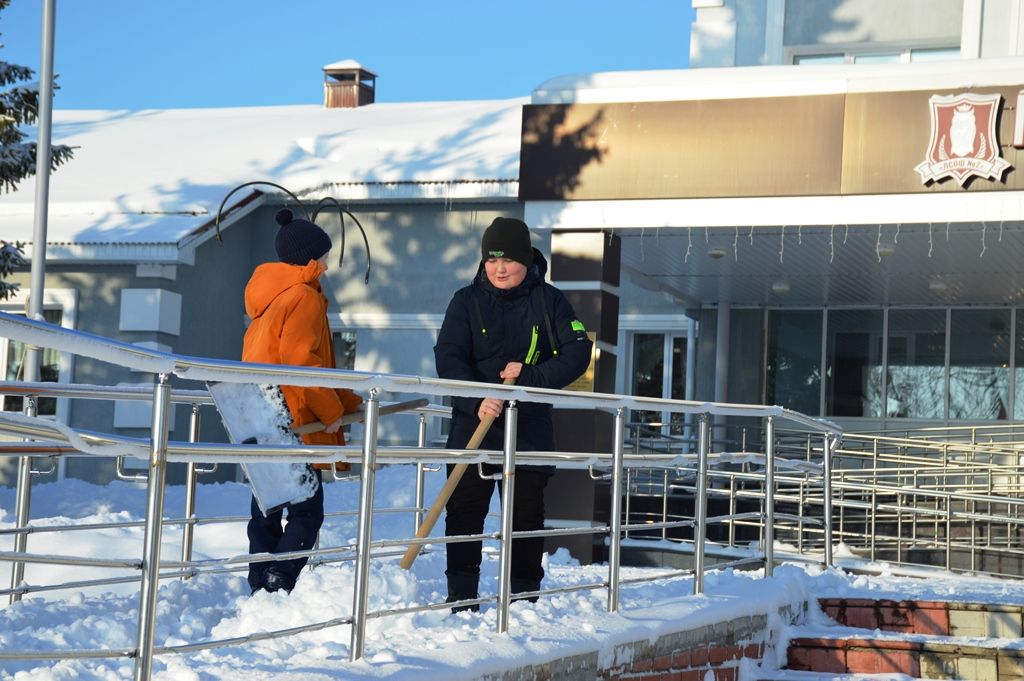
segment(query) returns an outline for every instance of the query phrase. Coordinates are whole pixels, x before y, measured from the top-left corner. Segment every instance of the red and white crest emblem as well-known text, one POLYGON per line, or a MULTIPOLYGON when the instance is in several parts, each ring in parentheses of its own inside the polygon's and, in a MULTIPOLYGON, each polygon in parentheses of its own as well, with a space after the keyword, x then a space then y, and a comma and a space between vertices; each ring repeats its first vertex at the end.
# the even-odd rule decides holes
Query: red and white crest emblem
POLYGON ((1000 94, 985 95, 967 93, 953 96, 933 95, 929 100, 931 116, 931 135, 925 161, 915 167, 924 184, 953 176, 962 187, 969 177, 975 176, 997 180, 1010 165, 1005 159, 1001 158, 996 126, 1001 98, 1000 94))

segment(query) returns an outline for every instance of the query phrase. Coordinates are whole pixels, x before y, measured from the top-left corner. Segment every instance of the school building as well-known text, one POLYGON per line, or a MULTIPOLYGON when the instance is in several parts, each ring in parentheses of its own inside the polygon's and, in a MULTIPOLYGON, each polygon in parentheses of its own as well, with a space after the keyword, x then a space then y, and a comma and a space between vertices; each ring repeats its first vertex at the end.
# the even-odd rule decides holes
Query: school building
MULTIPOLYGON (((367 371, 433 375, 433 343, 451 293, 471 280, 479 260, 479 235, 496 215, 521 217, 550 258, 552 282, 567 292, 597 343, 593 370, 578 388, 709 401, 777 404, 836 421, 853 431, 940 424, 1010 422, 1024 415, 1024 198, 1024 10, 1011 0, 832 0, 820 2, 694 0, 690 69, 553 77, 522 98, 497 101, 376 103, 377 73, 354 61, 324 67, 324 105, 152 111, 56 111, 53 142, 77 146, 75 158, 51 176, 45 300, 47 319, 72 328, 181 354, 238 359, 245 329, 241 291, 255 265, 273 259, 274 211, 293 200, 271 185, 238 185, 268 180, 296 194, 335 238, 335 264, 345 229, 344 261, 325 280, 341 365, 367 371)), ((43 412, 81 429, 147 435, 150 416, 144 404, 44 400, 43 412)), ((148 384, 152 377, 101 363, 44 352, 43 378, 62 382, 148 384)), ((611 430, 601 414, 562 414, 559 445, 566 449, 605 447, 611 430)), ((0 202, 0 232, 5 240, 31 241, 33 181, 0 202)), ((56 473, 105 483, 113 474, 113 463, 72 459, 56 473)), ((0 380, 18 378, 21 347, 0 338, 0 380)), ((415 423, 387 420, 383 442, 413 441, 415 423)), ((5 311, 23 311, 29 283, 28 269, 15 275, 21 297, 0 304, 5 311)), ((630 415, 682 435, 687 425, 652 412, 630 415)), ((187 414, 179 408, 173 439, 187 439, 187 414)), ((206 417, 203 438, 224 437, 215 417, 206 417)), ((3 409, 20 409, 20 399, 5 397, 3 409)))

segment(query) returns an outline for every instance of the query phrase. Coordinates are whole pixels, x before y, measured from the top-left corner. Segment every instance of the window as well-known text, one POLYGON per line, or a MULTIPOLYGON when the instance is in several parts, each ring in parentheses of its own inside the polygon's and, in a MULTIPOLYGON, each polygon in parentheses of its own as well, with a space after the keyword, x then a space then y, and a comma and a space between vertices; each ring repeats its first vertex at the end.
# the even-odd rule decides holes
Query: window
POLYGON ((957 60, 961 58, 961 51, 959 47, 954 48, 916 49, 910 52, 910 62, 941 61, 957 60))
POLYGON ((826 46, 799 48, 803 53, 792 52, 792 63, 798 65, 833 64, 855 64, 900 63, 956 60, 961 58, 960 46, 917 48, 883 48, 877 45, 861 46, 852 46, 845 48, 830 45, 826 46), (814 53, 814 49, 828 48, 827 52, 814 53))
MULTIPOLYGON (((335 361, 335 368, 340 369, 353 370, 355 365, 356 343, 356 333, 353 331, 332 332, 332 341, 334 349, 335 361)), ((346 440, 351 439, 351 423, 343 428, 346 440)))
MULTIPOLYGON (((632 381, 629 394, 645 397, 677 399, 686 399, 687 338, 669 333, 634 333, 632 339, 632 381)), ((669 425, 669 433, 679 435, 684 433, 685 415, 658 411, 634 410, 629 417, 632 421, 652 424, 652 428, 660 428, 664 423, 669 425)))
POLYGON ((770 312, 768 324, 768 351, 766 371, 766 404, 782 406, 814 417, 820 414, 822 328, 822 314, 821 310, 799 311, 789 311, 775 310, 770 312))
POLYGON ((886 416, 909 418, 943 418, 945 414, 945 342, 946 310, 923 309, 919 310, 896 310, 889 311, 886 416))
POLYGON ((1018 308, 1016 312, 1016 329, 1014 345, 1015 359, 1015 382, 1014 419, 1019 420, 1024 418, 1024 308, 1018 308))
MULTIPOLYGON (((24 381, 24 363, 26 348, 22 342, 0 337, 0 367, 3 373, 1 379, 11 381, 24 381)), ((43 348, 40 353, 40 380, 44 382, 56 382, 60 380, 61 359, 60 353, 53 349, 43 348)), ((52 397, 41 397, 38 403, 38 416, 55 416, 57 412, 57 399, 52 397)), ((24 410, 24 398, 20 396, 0 396, 3 411, 20 412, 24 410)), ((62 324, 62 309, 46 309, 43 313, 45 321, 58 325, 62 324)))
POLYGON ((802 55, 794 56, 794 64, 800 65, 823 64, 843 64, 846 60, 844 54, 821 54, 819 55, 802 55))
POLYGON ((830 416, 865 417, 881 417, 883 394, 881 377, 882 373, 881 339, 883 334, 883 310, 829 310, 827 323, 826 414, 830 416))
POLYGON ((332 333, 335 358, 335 364, 336 368, 341 369, 353 370, 355 365, 356 345, 356 333, 353 331, 342 331, 332 333))
POLYGON ((950 313, 949 419, 991 420, 1008 418, 1009 399, 1010 311, 1006 309, 971 310, 955 309, 950 313))

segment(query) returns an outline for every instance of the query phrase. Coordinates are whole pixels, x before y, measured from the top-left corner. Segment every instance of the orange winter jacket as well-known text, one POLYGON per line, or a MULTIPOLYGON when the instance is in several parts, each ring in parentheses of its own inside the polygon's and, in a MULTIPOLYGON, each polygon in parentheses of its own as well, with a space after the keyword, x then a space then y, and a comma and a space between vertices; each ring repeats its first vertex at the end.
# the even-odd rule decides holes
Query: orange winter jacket
MULTIPOLYGON (((302 266, 278 262, 258 265, 245 289, 245 310, 252 321, 244 337, 242 360, 247 362, 335 368, 333 343, 326 315, 328 304, 319 284, 321 266, 314 260, 302 266)), ((364 400, 349 390, 314 387, 280 386, 292 416, 294 427, 317 421, 328 424, 357 409, 364 400)), ((319 432, 303 435, 305 444, 344 445, 344 435, 341 430, 333 434, 319 432)))

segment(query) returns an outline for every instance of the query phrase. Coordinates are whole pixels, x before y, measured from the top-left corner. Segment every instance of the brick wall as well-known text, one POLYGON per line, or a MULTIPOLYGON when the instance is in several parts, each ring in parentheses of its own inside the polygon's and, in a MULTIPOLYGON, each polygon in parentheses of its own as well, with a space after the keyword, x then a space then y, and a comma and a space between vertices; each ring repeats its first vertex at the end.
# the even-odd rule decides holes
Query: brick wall
MULTIPOLYGON (((663 634, 653 642, 647 639, 618 644, 610 651, 595 651, 494 674, 483 677, 486 681, 524 681, 531 680, 588 681, 709 681, 708 671, 716 681, 737 681, 741 659, 760 660, 764 655, 768 634, 768 614, 755 614, 701 627, 663 634)), ((778 612, 785 622, 792 622, 795 616, 787 605, 778 612)))

